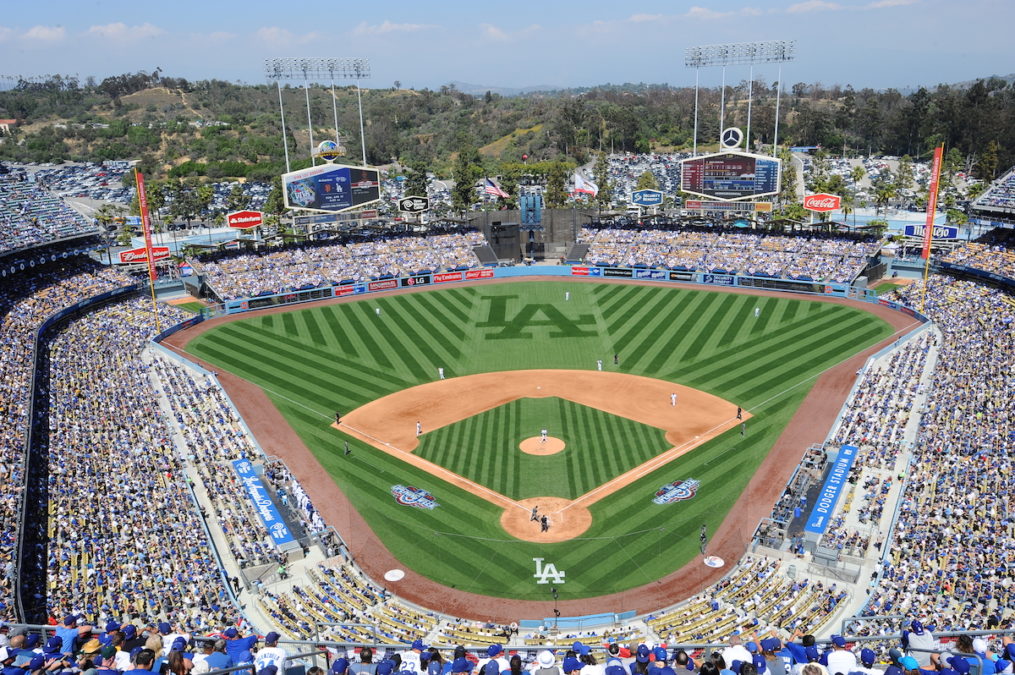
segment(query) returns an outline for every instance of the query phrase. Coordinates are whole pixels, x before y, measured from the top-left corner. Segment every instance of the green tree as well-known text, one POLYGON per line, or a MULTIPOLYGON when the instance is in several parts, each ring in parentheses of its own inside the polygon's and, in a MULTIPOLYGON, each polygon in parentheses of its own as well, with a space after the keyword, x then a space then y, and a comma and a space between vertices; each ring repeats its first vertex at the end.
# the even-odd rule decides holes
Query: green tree
POLYGON ((428 192, 428 182, 425 163, 419 160, 412 160, 408 165, 404 174, 406 179, 404 187, 406 196, 427 196, 428 192))
POLYGON ((597 155, 594 167, 594 180, 599 190, 594 201, 599 205, 603 207, 609 207, 612 202, 612 187, 609 180, 609 172, 608 159, 605 152, 600 151, 597 155))
POLYGON ((897 191, 901 191, 906 190, 912 187, 914 179, 914 175, 912 158, 908 155, 904 155, 900 160, 895 178, 895 182, 897 191))
POLYGON ((857 185, 863 178, 867 176, 866 169, 861 165, 855 165, 851 171, 851 177, 854 188, 855 189, 857 185))
POLYGON ((991 140, 988 144, 973 168, 973 173, 976 178, 986 181, 992 181, 996 176, 999 160, 998 153, 1000 149, 996 140, 991 140))
POLYGON ((453 164, 452 173, 455 184, 452 190, 452 204, 454 209, 459 212, 468 210, 477 200, 475 185, 482 175, 482 170, 478 150, 471 146, 461 149, 453 164))
POLYGON ((241 183, 234 183, 227 198, 227 202, 226 206, 227 210, 231 212, 243 210, 250 204, 250 197, 244 192, 241 183))
POLYGON ((568 165, 563 162, 554 162, 550 167, 547 179, 545 197, 547 206, 551 208, 560 208, 564 206, 568 197, 567 184, 569 176, 568 165))
POLYGON ((277 175, 273 180, 271 189, 263 207, 266 212, 276 217, 276 219, 284 213, 286 209, 284 201, 281 180, 277 175))
POLYGON ((638 177, 635 189, 640 190, 646 189, 657 190, 659 189, 659 184, 657 179, 651 171, 646 170, 638 177))
POLYGON ((195 191, 199 212, 204 216, 208 216, 208 210, 214 198, 214 188, 210 185, 199 185, 195 191))

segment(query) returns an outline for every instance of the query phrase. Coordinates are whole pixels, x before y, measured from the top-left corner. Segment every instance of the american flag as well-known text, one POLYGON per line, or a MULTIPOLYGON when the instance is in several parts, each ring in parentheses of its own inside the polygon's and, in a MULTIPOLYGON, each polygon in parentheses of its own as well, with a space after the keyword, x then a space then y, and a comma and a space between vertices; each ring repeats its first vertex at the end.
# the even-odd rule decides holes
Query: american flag
POLYGON ((484 193, 496 196, 500 198, 508 198, 511 196, 496 185, 488 178, 485 179, 484 193))

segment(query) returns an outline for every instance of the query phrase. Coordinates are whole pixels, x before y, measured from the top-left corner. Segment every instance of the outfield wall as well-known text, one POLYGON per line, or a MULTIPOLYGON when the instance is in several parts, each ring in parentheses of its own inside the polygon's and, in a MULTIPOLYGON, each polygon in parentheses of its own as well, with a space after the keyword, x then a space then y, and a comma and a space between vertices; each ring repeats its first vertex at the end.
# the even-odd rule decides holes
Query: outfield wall
MULTIPOLYGON (((825 283, 803 279, 786 279, 714 272, 702 272, 632 267, 576 266, 535 266, 479 268, 387 278, 363 282, 324 286, 226 301, 224 307, 225 314, 234 314, 260 309, 340 297, 424 286, 438 286, 485 279, 541 276, 656 281, 728 288, 745 288, 876 301, 876 294, 863 289, 855 289, 844 283, 825 283)), ((910 310, 897 306, 895 308, 918 316, 910 310)))

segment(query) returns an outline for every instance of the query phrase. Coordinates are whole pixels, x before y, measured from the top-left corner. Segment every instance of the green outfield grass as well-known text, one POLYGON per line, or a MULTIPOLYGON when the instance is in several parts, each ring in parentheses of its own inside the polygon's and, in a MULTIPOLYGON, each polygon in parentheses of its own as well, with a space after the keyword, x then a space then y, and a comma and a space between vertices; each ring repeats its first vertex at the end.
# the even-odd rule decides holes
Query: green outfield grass
POLYGON ((668 449, 663 430, 559 398, 520 399, 422 436, 416 454, 516 500, 532 497, 551 496, 573 499, 668 449), (521 453, 517 447, 523 439, 539 435, 541 428, 547 428, 549 434, 566 440, 565 450, 554 455, 538 456, 521 453))
MULTIPOLYGON (((190 352, 261 385, 375 531, 407 567, 455 588, 496 596, 546 599, 548 586, 535 584, 533 558, 540 557, 566 571, 566 583, 559 585, 561 599, 594 596, 648 583, 678 568, 698 554, 698 530, 703 523, 716 530, 821 371, 892 333, 886 322, 858 309, 792 297, 769 298, 677 288, 539 281, 449 288, 250 317, 212 329, 190 343, 190 352), (535 368, 594 369, 599 358, 607 369, 654 377, 705 390, 744 407, 754 415, 743 438, 734 429, 590 507, 595 521, 582 538, 558 544, 533 544, 513 539, 499 527, 500 509, 329 427, 335 410, 348 411, 386 394, 436 379, 438 366, 450 377, 481 372, 535 368), (652 504, 653 493, 664 484, 689 477, 702 482, 695 498, 666 505, 652 504), (432 511, 397 505, 389 490, 397 483, 430 490, 441 505, 432 511), (355 450, 346 458, 341 449, 347 439, 355 450)), ((493 486, 499 480, 512 484, 511 469, 484 466, 466 454, 477 439, 461 431, 462 446, 442 450, 477 481, 493 486)), ((580 485, 598 478, 531 470, 518 463, 518 491, 529 481, 580 485)), ((467 419, 446 429, 446 440, 454 442, 456 426, 493 438, 495 429, 467 419)), ((426 438, 424 452, 442 452, 426 438)), ((749 535, 758 523, 737 523, 749 535)))

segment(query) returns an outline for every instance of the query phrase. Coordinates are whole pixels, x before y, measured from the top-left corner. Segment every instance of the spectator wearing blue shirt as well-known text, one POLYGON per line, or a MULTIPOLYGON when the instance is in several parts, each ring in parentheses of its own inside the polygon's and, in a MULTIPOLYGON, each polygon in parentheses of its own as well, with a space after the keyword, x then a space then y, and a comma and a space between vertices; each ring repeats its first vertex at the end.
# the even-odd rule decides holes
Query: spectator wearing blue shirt
POLYGON ((256 645, 258 641, 258 637, 254 635, 244 637, 239 635, 239 631, 234 627, 230 627, 224 632, 227 653, 233 662, 233 665, 241 665, 253 662, 252 650, 256 645))
POLYGON ((208 666, 207 670, 215 670, 232 667, 235 663, 227 652, 227 641, 223 639, 219 639, 214 643, 213 652, 206 657, 205 662, 208 666))

